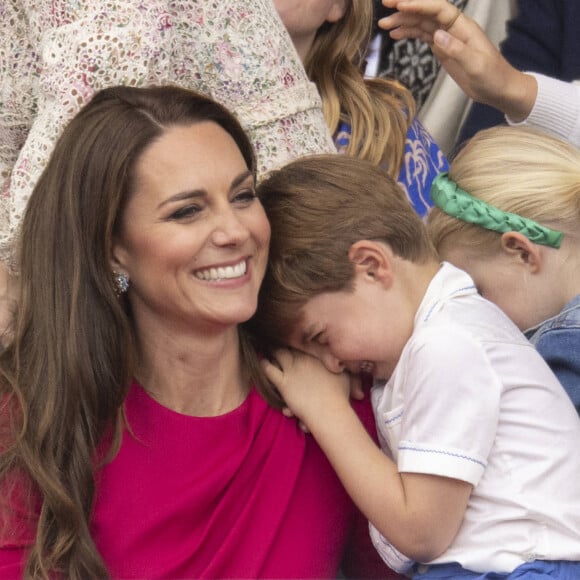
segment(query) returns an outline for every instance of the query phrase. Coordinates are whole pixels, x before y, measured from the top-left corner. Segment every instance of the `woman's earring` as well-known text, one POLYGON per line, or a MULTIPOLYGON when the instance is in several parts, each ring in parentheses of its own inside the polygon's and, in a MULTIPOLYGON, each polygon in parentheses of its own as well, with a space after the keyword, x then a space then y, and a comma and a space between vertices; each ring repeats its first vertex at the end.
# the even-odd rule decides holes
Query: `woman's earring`
POLYGON ((128 275, 119 272, 113 271, 113 275, 115 287, 115 293, 119 298, 123 294, 127 292, 129 285, 129 279, 128 275))

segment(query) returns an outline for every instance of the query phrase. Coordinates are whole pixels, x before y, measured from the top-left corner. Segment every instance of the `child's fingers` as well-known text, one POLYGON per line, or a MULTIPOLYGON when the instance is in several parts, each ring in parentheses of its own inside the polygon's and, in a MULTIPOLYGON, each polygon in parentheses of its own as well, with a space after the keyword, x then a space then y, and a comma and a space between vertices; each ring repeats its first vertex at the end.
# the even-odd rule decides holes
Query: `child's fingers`
MULTIPOLYGON (((282 408, 282 413, 285 417, 290 418, 294 418, 295 414, 287 407, 282 408)), ((305 433, 309 433, 310 432, 308 428, 302 421, 298 420, 298 424, 300 429, 305 433)))
POLYGON ((364 399, 364 393, 362 379, 361 375, 349 375, 350 385, 350 397, 356 400, 360 400, 364 399))
POLYGON ((282 348, 273 352, 269 360, 264 358, 263 360, 277 367, 281 371, 290 366, 294 358, 292 353, 290 349, 282 348))
POLYGON ((266 359, 261 359, 260 364, 266 377, 270 382, 277 386, 282 382, 283 378, 283 371, 281 366, 274 360, 273 362, 266 359))

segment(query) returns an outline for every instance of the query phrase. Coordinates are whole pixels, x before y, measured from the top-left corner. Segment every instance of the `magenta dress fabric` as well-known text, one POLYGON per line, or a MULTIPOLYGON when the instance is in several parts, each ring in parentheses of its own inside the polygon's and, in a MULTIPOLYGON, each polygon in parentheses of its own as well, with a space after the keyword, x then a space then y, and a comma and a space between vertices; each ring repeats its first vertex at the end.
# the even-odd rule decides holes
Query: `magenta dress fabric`
MULTIPOLYGON (((97 495, 91 527, 96 544, 113 578, 134 579, 225 578, 336 578, 340 567, 345 575, 356 577, 395 577, 381 561, 371 545, 366 522, 354 507, 325 457, 311 436, 303 433, 295 422, 268 406, 255 390, 251 391, 245 402, 234 411, 218 417, 200 418, 178 414, 158 404, 139 385, 133 384, 126 401, 126 414, 133 434, 125 431, 119 455, 98 474, 97 495)), ((0 544, 0 578, 19 578, 25 551, 25 536, 20 532, 0 544)), ((361 403, 354 403, 364 423, 374 433, 372 412, 368 398, 361 403)))

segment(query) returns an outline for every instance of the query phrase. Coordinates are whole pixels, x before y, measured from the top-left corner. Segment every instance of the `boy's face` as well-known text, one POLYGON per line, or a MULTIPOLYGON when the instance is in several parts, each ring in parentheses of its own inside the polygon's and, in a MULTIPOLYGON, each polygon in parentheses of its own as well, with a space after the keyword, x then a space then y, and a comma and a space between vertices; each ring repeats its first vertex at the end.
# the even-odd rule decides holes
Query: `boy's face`
POLYGON ((387 379, 395 368, 404 346, 412 333, 414 313, 404 302, 397 301, 378 284, 362 280, 361 276, 357 276, 354 291, 327 292, 316 296, 308 301, 302 309, 302 317, 298 322, 288 342, 290 346, 320 359, 328 370, 339 373, 345 369, 356 375, 362 371, 371 372, 377 378, 387 379))

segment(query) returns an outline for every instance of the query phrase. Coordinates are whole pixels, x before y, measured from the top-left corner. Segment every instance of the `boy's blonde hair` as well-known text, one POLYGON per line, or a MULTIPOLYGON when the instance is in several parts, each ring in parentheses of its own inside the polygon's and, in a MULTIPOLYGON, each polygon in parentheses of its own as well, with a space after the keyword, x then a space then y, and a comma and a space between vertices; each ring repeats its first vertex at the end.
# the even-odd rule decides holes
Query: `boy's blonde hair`
POLYGON ((331 132, 335 133, 341 121, 347 122, 351 128, 350 143, 346 150, 347 154, 365 159, 377 164, 382 163, 390 175, 396 179, 399 172, 403 157, 406 134, 411 120, 415 113, 415 104, 411 93, 397 81, 385 79, 365 79, 363 73, 364 61, 371 37, 373 18, 373 3, 369 0, 345 0, 345 15, 335 23, 325 23, 318 31, 313 44, 305 60, 305 67, 309 77, 317 86, 321 96, 324 115, 331 132))
MULTIPOLYGON (((478 133, 461 149, 451 164, 449 177, 468 193, 499 209, 531 219, 541 224, 568 234, 578 234, 580 223, 580 151, 568 143, 537 130, 520 127, 495 127, 478 133)), ((431 209, 427 220, 429 233, 436 248, 443 256, 450 249, 459 245, 475 258, 490 257, 500 251, 500 235, 476 225, 469 224, 446 214, 436 207, 431 209)))
POLYGON ((358 240, 372 240, 387 243, 397 256, 415 262, 424 262, 437 257, 421 220, 396 182, 381 169, 372 163, 342 155, 317 155, 297 160, 274 172, 259 185, 258 192, 271 224, 272 233, 269 265, 260 293, 258 312, 252 323, 256 333, 269 347, 283 344, 298 321, 300 308, 311 298, 321 293, 353 289, 354 269, 349 259, 349 249, 358 240))

